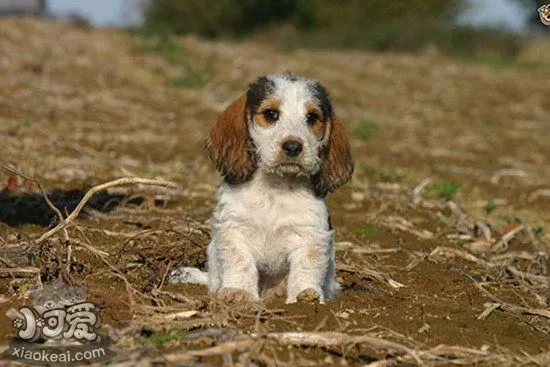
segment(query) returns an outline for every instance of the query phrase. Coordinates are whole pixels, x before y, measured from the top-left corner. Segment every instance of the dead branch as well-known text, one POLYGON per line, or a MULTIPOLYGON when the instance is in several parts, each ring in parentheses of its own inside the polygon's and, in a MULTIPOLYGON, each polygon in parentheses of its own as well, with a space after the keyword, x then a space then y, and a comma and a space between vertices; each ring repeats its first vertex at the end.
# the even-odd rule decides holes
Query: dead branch
POLYGON ((345 271, 351 273, 357 274, 364 277, 368 278, 372 278, 377 280, 390 286, 393 288, 400 288, 406 286, 392 279, 386 275, 371 269, 365 268, 360 270, 349 266, 343 265, 336 265, 337 270, 345 271))
POLYGON ((486 268, 504 268, 505 270, 521 279, 526 279, 544 288, 548 287, 548 283, 550 278, 521 271, 514 267, 509 265, 505 265, 497 264, 486 261, 466 252, 457 249, 446 247, 437 247, 430 253, 429 258, 436 255, 451 257, 458 257, 475 263, 486 268))
POLYGON ((191 359, 197 357, 202 357, 217 356, 228 353, 237 352, 241 352, 245 351, 249 349, 259 341, 252 339, 243 339, 245 340, 230 341, 213 347, 195 351, 189 351, 181 353, 175 353, 169 354, 164 356, 163 359, 169 362, 177 362, 191 359))
POLYGON ((252 334, 252 337, 259 337, 274 340, 281 344, 288 345, 294 345, 318 347, 340 347, 361 344, 367 344, 375 349, 394 350, 408 355, 414 359, 418 364, 423 364, 416 350, 410 348, 402 344, 376 337, 360 335, 356 336, 338 332, 282 332, 280 333, 252 334))
MULTIPOLYGON (((41 192, 48 206, 54 211, 58 218, 60 223, 62 223, 64 219, 62 214, 60 210, 52 203, 42 185, 37 179, 27 176, 3 163, 0 163, 0 166, 4 169, 14 174, 23 178, 36 184, 41 192)), ((62 231, 64 240, 68 240, 69 238, 68 233, 64 227, 62 231)))
POLYGON ((19 267, 17 268, 0 268, 0 278, 2 277, 11 276, 18 277, 16 276, 23 277, 32 277, 39 273, 40 273, 40 269, 35 267, 19 267))
MULTIPOLYGON (((495 303, 504 311, 507 311, 516 314, 523 314, 541 316, 550 319, 550 310, 530 308, 519 306, 513 305, 502 301, 488 291, 482 287, 483 286, 471 278, 472 277, 467 276, 474 284, 474 285, 495 303)), ((485 314, 487 310, 485 310, 478 318, 478 319, 485 314)))
POLYGON ((55 234, 59 231, 65 229, 70 223, 76 219, 90 198, 95 194, 110 187, 131 184, 138 184, 149 185, 173 188, 177 188, 176 184, 170 182, 157 180, 138 178, 123 178, 112 181, 92 187, 86 194, 69 216, 60 222, 57 226, 45 233, 34 242, 37 244, 41 243, 55 234))

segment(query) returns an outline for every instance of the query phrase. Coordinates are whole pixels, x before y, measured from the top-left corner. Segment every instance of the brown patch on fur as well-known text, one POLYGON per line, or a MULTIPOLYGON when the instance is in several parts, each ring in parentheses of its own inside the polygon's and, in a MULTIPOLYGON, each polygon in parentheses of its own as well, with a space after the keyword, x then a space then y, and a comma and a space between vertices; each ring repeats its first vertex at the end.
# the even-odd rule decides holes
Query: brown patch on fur
POLYGON ((280 111, 280 101, 277 99, 273 98, 269 98, 262 102, 262 103, 258 109, 257 113, 255 117, 255 121, 259 126, 266 127, 270 126, 273 122, 266 120, 266 119, 263 113, 267 110, 271 109, 273 110, 280 111))
POLYGON ((307 111, 306 113, 314 113, 318 115, 319 119, 314 123, 310 125, 310 130, 318 140, 322 140, 324 138, 326 130, 327 122, 326 118, 323 115, 323 113, 319 106, 313 102, 309 102, 306 107, 307 111))
POLYGON ((212 128, 206 146, 208 151, 214 165, 228 183, 233 184, 237 184, 249 180, 256 169, 256 159, 254 151, 254 146, 248 132, 248 125, 246 117, 246 96, 241 96, 228 107, 222 114, 212 128))
POLYGON ((313 262, 318 262, 320 259, 322 255, 322 252, 320 248, 315 246, 310 246, 307 252, 308 256, 308 258, 313 262))
POLYGON ((327 145, 321 154, 322 159, 320 172, 314 178, 314 186, 317 195, 323 197, 329 192, 333 191, 346 183, 350 180, 353 173, 354 167, 349 144, 343 124, 335 117, 333 117, 327 127, 328 133, 328 138, 327 145))

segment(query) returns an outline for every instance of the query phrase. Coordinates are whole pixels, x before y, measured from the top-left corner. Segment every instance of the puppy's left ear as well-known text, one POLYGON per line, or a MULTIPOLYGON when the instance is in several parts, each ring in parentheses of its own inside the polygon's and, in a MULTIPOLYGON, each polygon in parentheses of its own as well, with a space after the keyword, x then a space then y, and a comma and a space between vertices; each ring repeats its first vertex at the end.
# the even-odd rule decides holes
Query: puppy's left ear
POLYGON ((350 147, 348 139, 346 135, 344 127, 340 120, 333 116, 328 125, 328 139, 326 147, 321 153, 321 166, 320 171, 314 179, 314 185, 315 191, 318 196, 323 197, 328 193, 333 191, 346 183, 350 180, 354 170, 354 163, 352 159, 350 147))
POLYGON ((215 167, 221 174, 226 182, 230 184, 236 184, 244 182, 251 178, 256 169, 256 161, 254 144, 248 133, 248 124, 246 116, 246 96, 243 95, 228 106, 214 125, 207 140, 206 146, 215 167))

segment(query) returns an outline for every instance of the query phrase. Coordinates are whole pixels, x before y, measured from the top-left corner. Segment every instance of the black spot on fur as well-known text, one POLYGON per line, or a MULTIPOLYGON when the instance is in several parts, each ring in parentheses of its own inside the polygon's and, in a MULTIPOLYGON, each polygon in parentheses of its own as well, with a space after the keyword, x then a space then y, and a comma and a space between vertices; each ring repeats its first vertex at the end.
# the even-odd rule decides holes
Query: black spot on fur
POLYGON ((285 71, 283 74, 283 76, 284 78, 290 80, 288 81, 294 82, 298 81, 299 78, 291 72, 289 71, 285 71))
POLYGON ((254 82, 250 84, 247 94, 247 105, 253 115, 258 111, 257 110, 263 101, 275 91, 275 85, 273 81, 264 76, 265 77, 261 77, 254 82))
POLYGON ((324 116, 327 118, 332 118, 332 106, 329 95, 326 90, 319 82, 316 82, 312 84, 311 83, 310 88, 312 93, 317 100, 318 100, 324 116))

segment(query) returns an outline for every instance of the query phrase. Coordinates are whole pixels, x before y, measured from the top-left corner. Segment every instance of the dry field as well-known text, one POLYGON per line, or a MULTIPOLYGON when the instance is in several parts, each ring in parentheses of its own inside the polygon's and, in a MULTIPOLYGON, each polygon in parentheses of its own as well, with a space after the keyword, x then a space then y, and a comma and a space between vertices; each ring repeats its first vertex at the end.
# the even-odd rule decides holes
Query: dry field
POLYGON ((118 354, 112 365, 289 366, 537 365, 550 366, 550 295, 547 272, 550 235, 550 68, 485 65, 454 61, 430 52, 418 55, 341 52, 284 51, 256 43, 209 42, 193 38, 165 40, 148 39, 112 30, 95 30, 67 23, 4 19, 0 21, 0 163, 0 185, 11 188, 0 193, 0 241, 0 345, 4 345, 13 332, 7 310, 31 303, 28 289, 40 280, 47 282, 61 275, 68 283, 88 285, 88 298, 102 306, 103 326, 118 354), (346 123, 357 165, 353 181, 329 198, 337 239, 337 269, 344 291, 327 305, 285 305, 282 297, 267 298, 258 309, 229 307, 208 296, 202 286, 167 284, 166 273, 180 266, 203 267, 218 177, 205 155, 202 143, 215 117, 258 75, 287 70, 319 79, 330 90, 337 112, 346 123), (88 188, 123 177, 141 178, 140 183, 113 186, 90 199, 88 206, 58 225, 57 217, 69 215, 88 188), (59 210, 58 216, 44 201, 36 182, 14 177, 13 169, 40 183, 59 210), (151 185, 145 178, 173 182, 176 188, 151 185))

